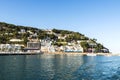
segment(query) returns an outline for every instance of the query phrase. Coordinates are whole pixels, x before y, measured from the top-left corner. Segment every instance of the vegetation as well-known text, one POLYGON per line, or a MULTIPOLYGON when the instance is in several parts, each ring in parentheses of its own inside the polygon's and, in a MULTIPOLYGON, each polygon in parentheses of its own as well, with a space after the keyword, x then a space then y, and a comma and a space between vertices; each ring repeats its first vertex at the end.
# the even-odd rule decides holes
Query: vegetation
POLYGON ((86 42, 82 42, 80 43, 83 48, 84 52, 87 52, 88 48, 90 47, 88 43, 86 42))
POLYGON ((52 31, 55 33, 64 35, 67 34, 71 34, 75 32, 64 30, 53 29, 52 31))

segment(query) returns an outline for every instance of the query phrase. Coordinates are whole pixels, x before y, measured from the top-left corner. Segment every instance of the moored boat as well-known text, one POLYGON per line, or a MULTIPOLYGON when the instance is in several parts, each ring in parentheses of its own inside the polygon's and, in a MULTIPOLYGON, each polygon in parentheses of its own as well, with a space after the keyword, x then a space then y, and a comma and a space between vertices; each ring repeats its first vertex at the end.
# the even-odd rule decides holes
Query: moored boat
POLYGON ((92 53, 88 53, 85 55, 90 56, 96 56, 98 54, 92 53))

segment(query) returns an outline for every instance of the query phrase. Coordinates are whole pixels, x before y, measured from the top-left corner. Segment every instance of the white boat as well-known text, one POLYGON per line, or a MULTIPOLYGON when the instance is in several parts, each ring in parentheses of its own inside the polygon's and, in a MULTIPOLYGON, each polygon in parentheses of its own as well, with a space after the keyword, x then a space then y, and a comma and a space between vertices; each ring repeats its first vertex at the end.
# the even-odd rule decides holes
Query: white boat
POLYGON ((113 55, 111 54, 108 54, 106 55, 105 56, 109 57, 113 55))
POLYGON ((88 53, 85 55, 90 56, 96 56, 96 54, 94 53, 88 53))

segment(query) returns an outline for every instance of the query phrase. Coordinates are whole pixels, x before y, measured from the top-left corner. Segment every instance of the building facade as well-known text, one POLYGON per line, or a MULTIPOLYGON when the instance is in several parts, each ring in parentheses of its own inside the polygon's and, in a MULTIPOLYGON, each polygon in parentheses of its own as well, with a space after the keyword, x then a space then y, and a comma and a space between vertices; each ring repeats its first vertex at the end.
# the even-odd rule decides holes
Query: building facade
POLYGON ((37 53, 35 52, 40 52, 41 48, 41 43, 39 42, 27 42, 27 48, 24 48, 24 50, 28 52, 32 52, 37 53))

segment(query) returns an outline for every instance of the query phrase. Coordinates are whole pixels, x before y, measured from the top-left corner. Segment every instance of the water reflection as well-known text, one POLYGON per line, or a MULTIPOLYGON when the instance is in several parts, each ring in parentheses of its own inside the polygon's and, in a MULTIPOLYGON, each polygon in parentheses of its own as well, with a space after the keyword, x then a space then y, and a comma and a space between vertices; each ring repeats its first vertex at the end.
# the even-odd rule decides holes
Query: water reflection
POLYGON ((85 61, 83 65, 78 68, 80 69, 76 70, 77 71, 73 74, 76 76, 75 80, 83 79, 84 80, 119 80, 120 78, 119 73, 120 75, 120 70, 118 70, 118 66, 120 66, 118 62, 120 61, 120 59, 117 59, 116 61, 117 56, 116 58, 115 56, 110 58, 102 56, 98 56, 93 58, 94 57, 86 57, 88 56, 84 57, 84 61, 85 61))
POLYGON ((21 79, 24 75, 23 71, 24 72, 23 70, 25 69, 25 64, 26 66, 25 61, 25 56, 18 56, 20 57, 16 56, 0 56, 0 80, 12 80, 21 79))
MULTIPOLYGON (((46 75, 48 78, 49 79, 56 79, 54 80, 59 79, 63 79, 61 80, 66 79, 71 79, 73 77, 71 73, 77 69, 75 68, 77 68, 81 65, 83 61, 82 62, 82 57, 79 56, 79 60, 78 58, 73 58, 72 56, 62 55, 54 55, 50 56, 52 55, 47 55, 47 57, 43 55, 40 57, 43 59, 41 63, 43 63, 41 66, 44 73, 46 73, 46 75)), ((43 78, 46 79, 46 77, 43 78)))
POLYGON ((118 57, 108 57, 100 56, 92 57, 76 55, 75 56, 69 55, 55 55, 45 54, 43 55, 22 55, 4 56, 0 56, 0 80, 83 80, 81 79, 86 80, 115 80, 120 79, 120 62, 119 64, 120 58, 118 57))

